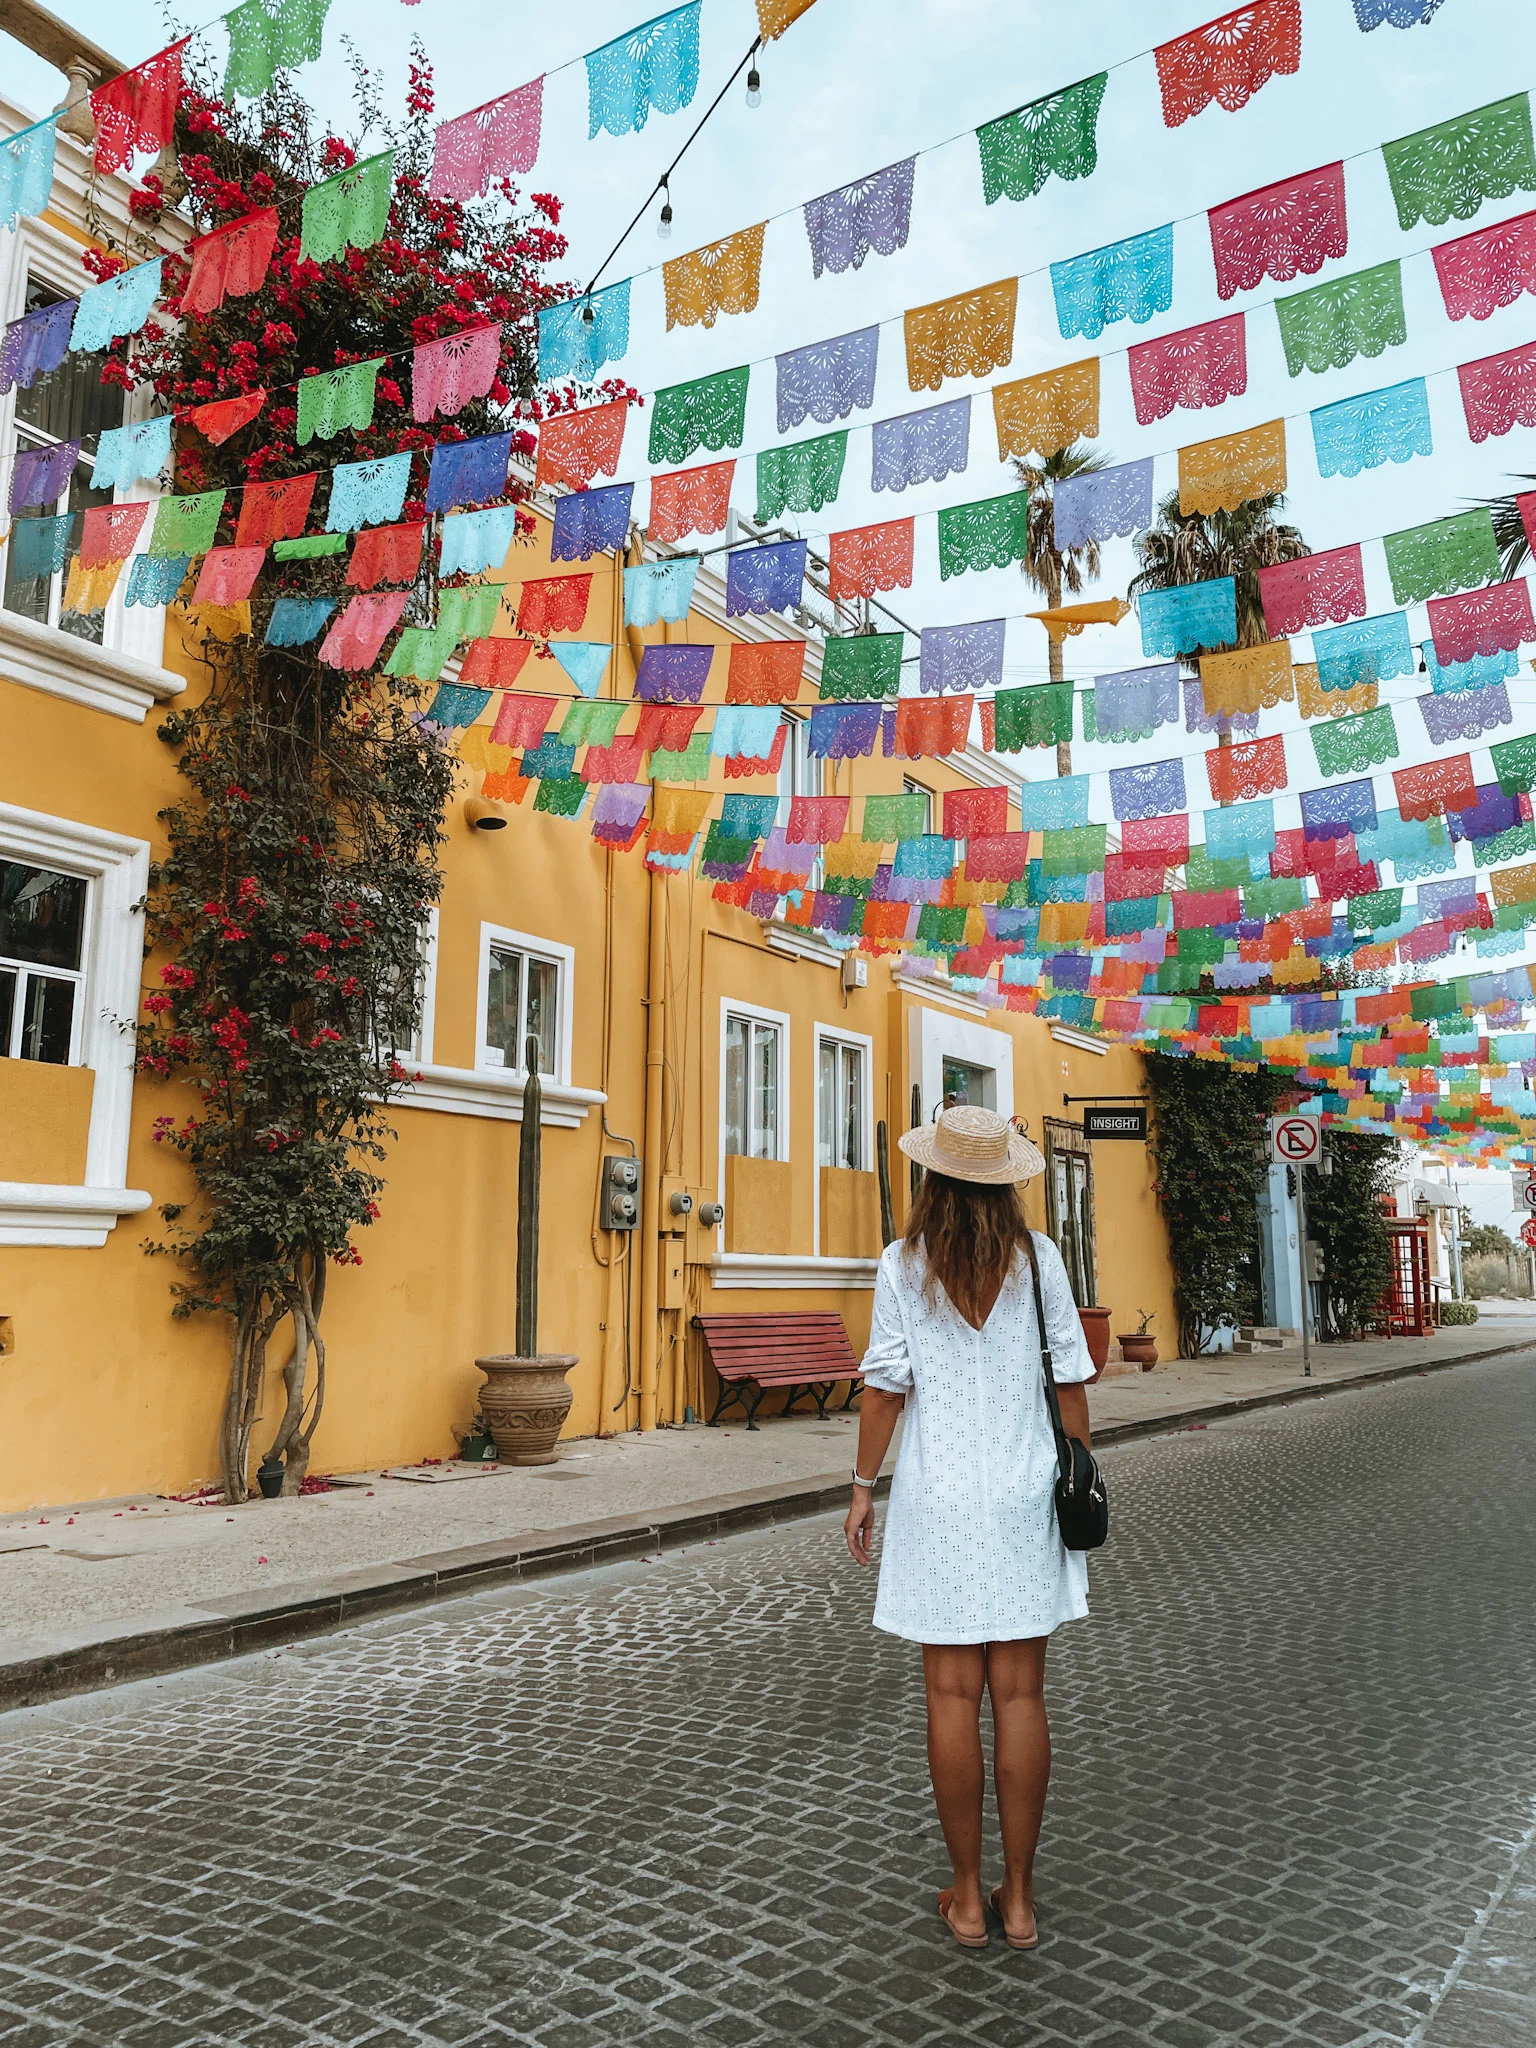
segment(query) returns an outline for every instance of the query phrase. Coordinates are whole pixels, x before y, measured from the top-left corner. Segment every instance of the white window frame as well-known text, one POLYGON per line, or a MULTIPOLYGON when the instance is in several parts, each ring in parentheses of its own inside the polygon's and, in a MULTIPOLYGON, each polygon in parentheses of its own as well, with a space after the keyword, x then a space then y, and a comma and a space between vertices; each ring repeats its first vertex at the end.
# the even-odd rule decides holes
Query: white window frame
POLYGON ((869 1171, 873 1165, 873 1041, 871 1036, 837 1026, 817 1023, 815 1027, 816 1074, 816 1151, 819 1181, 821 1137, 820 1056, 823 1045, 829 1044, 853 1049, 861 1055, 861 1088, 862 1104, 860 1156, 854 1170, 869 1171))
POLYGON ((813 1071, 815 1097, 814 1110, 815 1168, 812 1187, 813 1243, 818 1260, 823 1256, 820 1200, 822 1167, 820 1157, 820 1055, 823 1044, 846 1046, 858 1050, 862 1056, 863 1093, 860 1171, 873 1168, 873 1040, 871 1036, 839 1027, 824 1025, 818 1021, 814 1028, 815 1061, 813 1071))
POLYGON ((903 794, 919 794, 925 797, 927 805, 924 834, 931 834, 936 831, 935 818, 938 793, 930 786, 909 774, 903 776, 903 794))
POLYGON ((138 907, 148 887, 150 850, 147 842, 0 802, 0 855, 81 877, 89 884, 81 957, 84 982, 77 1005, 71 1064, 92 1069, 94 1082, 83 1184, 0 1182, 0 1244, 101 1246, 121 1216, 138 1213, 150 1206, 149 1192, 125 1188, 143 952, 143 912, 138 907))
POLYGON ((728 1019, 734 1017, 777 1028, 779 1045, 778 1100, 779 1104, 774 1159, 786 1162, 790 1156, 790 1014, 730 998, 721 998, 718 1094, 720 1188, 724 1188, 726 1149, 726 1060, 728 1019))
POLYGON ((480 932, 476 1004, 476 1070, 507 1076, 520 1085, 528 1078, 521 1061, 512 1069, 491 1059, 486 1034, 486 1012, 489 995, 492 949, 497 947, 518 952, 557 967, 557 991, 554 1074, 541 1078, 557 1086, 570 1085, 574 999, 575 948, 542 937, 482 921, 480 932))
POLYGON ((421 999, 418 1020, 409 1046, 384 1046, 375 1041, 375 1050, 383 1057, 393 1057, 403 1064, 418 1064, 431 1059, 435 1002, 439 912, 439 905, 433 904, 425 912, 418 929, 417 956, 417 976, 421 999))
POLYGON ((924 1118, 930 1120, 942 1100, 944 1060, 948 1055, 971 1066, 991 1070, 995 1077, 996 1112, 1008 1118, 1014 1114, 1013 1038, 1008 1031, 948 1013, 919 1002, 910 1011, 911 1070, 920 1082, 924 1118))
MULTIPOLYGON (((100 645, 0 608, 0 673, 9 681, 140 724, 156 705, 183 694, 186 680, 164 667, 165 615, 161 608, 125 606, 129 569, 126 565, 106 611, 100 645)), ((80 245, 38 216, 20 219, 12 235, 0 236, 0 314, 6 322, 20 316, 31 278, 76 295, 89 282, 79 264, 80 245)), ((16 393, 0 396, 0 449, 14 447, 16 393)), ((126 400, 125 425, 147 417, 152 393, 143 385, 126 400)), ((142 481, 115 492, 115 502, 155 502, 160 492, 142 481)), ((65 172, 71 145, 61 137, 60 169, 65 172)), ((148 519, 135 552, 148 545, 148 519)))
MULTIPOLYGON (((732 1015, 778 1026, 780 1035, 780 1060, 779 1087, 781 1110, 779 1121, 777 1158, 789 1160, 789 1147, 791 1050, 789 1014, 724 995, 720 1000, 716 1105, 717 1113, 717 1187, 722 1204, 726 1199, 726 1070, 727 1020, 732 1015)), ((717 1230, 717 1255, 724 1255, 725 1223, 723 1219, 717 1230)))
MULTIPOLYGON (((84 1013, 87 997, 87 967, 92 937, 93 913, 96 891, 87 883, 81 933, 79 965, 75 970, 41 966, 4 953, 0 946, 0 971, 16 974, 17 986, 11 1026, 13 1035, 19 1035, 25 1012, 23 994, 25 983, 33 979, 69 982, 76 991, 72 1006, 69 1048, 63 1064, 73 1066, 81 1064, 80 1052, 84 1030, 84 1013)), ((0 842, 0 861, 17 859, 0 842)), ((69 874, 75 871, 54 866, 45 871, 69 874)), ((0 1042, 0 1057, 10 1057, 7 1045, 0 1042)), ((25 862, 29 866, 44 868, 44 863, 25 862)), ((41 1064, 62 1064, 58 1062, 37 1062, 41 1064)))

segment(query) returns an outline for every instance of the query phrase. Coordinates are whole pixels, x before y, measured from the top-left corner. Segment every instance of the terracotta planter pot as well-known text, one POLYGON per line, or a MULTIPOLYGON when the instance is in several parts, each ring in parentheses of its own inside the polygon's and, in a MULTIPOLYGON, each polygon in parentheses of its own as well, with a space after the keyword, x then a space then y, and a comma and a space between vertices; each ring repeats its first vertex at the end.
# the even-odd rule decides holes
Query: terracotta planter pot
POLYGON ((475 1365, 486 1377, 479 1404, 501 1463, 522 1466, 545 1465, 556 1461, 555 1444, 574 1398, 564 1376, 578 1361, 577 1355, 541 1354, 531 1357, 496 1355, 478 1358, 475 1365))
POLYGON ((1128 1363, 1138 1365, 1143 1371, 1149 1371, 1156 1365, 1158 1357, 1155 1339, 1149 1335, 1123 1334, 1118 1337, 1124 1360, 1128 1363))
POLYGON ((1107 1360, 1111 1338, 1110 1327, 1111 1309, 1093 1306, 1078 1309, 1078 1314, 1093 1365, 1095 1379, 1101 1375, 1107 1360))

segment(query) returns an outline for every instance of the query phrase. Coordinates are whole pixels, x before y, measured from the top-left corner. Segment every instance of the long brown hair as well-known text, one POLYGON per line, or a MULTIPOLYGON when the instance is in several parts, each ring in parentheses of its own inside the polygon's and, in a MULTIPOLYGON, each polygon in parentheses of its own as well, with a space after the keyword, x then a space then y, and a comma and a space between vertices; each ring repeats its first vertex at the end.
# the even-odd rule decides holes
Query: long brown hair
POLYGON ((925 1172, 905 1229, 904 1243, 921 1251, 925 1262, 923 1293, 931 1306, 939 1287, 972 1326, 979 1325, 1005 1281, 1020 1246, 1032 1257, 1033 1249, 1016 1187, 1011 1183, 987 1184, 956 1179, 931 1169, 925 1172))

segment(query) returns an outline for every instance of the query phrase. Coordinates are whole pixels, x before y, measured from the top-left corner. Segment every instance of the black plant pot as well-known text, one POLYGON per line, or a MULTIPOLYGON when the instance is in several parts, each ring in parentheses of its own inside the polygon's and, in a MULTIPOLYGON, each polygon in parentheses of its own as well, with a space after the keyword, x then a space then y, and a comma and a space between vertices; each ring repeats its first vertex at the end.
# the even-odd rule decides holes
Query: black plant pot
POLYGON ((268 1456, 258 1468, 257 1478, 262 1498, 274 1499, 280 1496, 285 1474, 285 1466, 282 1459, 274 1454, 268 1456))

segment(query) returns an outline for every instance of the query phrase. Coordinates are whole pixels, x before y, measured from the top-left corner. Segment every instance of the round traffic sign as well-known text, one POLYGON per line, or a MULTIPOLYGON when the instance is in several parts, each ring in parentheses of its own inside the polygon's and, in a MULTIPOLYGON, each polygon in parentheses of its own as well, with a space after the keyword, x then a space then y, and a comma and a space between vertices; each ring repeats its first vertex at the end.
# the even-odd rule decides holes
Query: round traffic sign
POLYGON ((1275 1155, 1286 1163, 1294 1165, 1314 1163, 1321 1155, 1321 1130, 1319 1121, 1312 1116, 1295 1115, 1277 1117, 1272 1131, 1275 1155))
POLYGON ((1536 1248, 1536 1216, 1528 1219, 1521 1227, 1521 1238, 1529 1246, 1536 1248))
POLYGON ((1525 1205, 1529 1210, 1536 1212, 1536 1176, 1526 1182, 1522 1192, 1525 1205))

